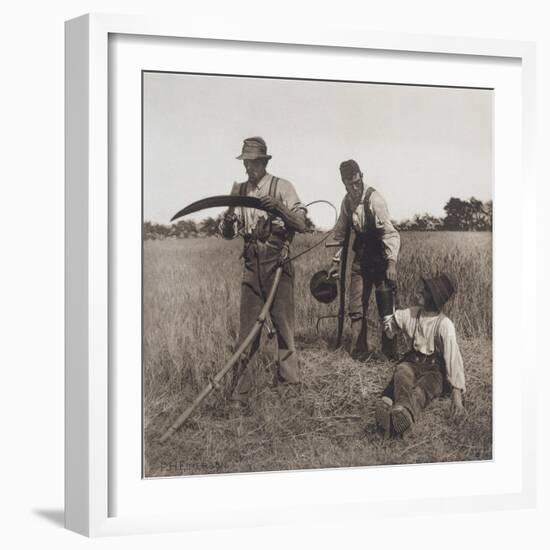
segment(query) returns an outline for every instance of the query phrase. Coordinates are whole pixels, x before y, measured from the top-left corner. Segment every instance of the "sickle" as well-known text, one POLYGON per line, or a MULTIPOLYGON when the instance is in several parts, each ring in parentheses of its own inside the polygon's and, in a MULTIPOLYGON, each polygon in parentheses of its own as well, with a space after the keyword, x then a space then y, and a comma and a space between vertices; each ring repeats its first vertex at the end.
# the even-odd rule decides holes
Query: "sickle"
POLYGON ((181 217, 205 209, 215 207, 243 207, 254 208, 260 210, 267 211, 267 209, 263 207, 260 201, 257 197, 234 195, 219 195, 205 198, 192 203, 187 206, 174 215, 171 219, 171 222, 181 217))
POLYGON ((340 270, 339 279, 340 283, 339 302, 338 320, 337 333, 336 348, 341 347, 344 326, 345 318, 345 311, 346 303, 345 305, 346 291, 346 277, 348 253, 351 233, 351 227, 347 226, 342 249, 342 253, 340 259, 340 270))

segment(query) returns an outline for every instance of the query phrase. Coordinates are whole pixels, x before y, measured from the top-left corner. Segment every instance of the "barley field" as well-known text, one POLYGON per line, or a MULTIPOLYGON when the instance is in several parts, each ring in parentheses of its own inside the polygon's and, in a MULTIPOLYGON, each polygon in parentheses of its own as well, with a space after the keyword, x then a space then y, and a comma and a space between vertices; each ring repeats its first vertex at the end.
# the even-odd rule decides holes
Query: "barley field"
MULTIPOLYGON (((333 350, 331 346, 336 328, 336 320, 324 320, 316 331, 317 317, 337 312, 337 302, 327 305, 316 302, 308 292, 311 274, 327 266, 333 251, 322 246, 295 260, 296 334, 302 382, 298 388, 273 385, 273 342, 263 336, 263 342, 251 365, 256 383, 249 415, 236 414, 230 409, 224 388, 211 394, 172 438, 162 445, 157 440, 231 356, 238 333, 242 242, 211 238, 151 240, 144 243, 143 318, 143 383, 144 473, 145 477, 216 473, 265 471, 492 459, 492 233, 404 232, 398 267, 398 306, 414 305, 418 277, 444 270, 452 273, 458 282, 458 292, 444 310, 455 324, 465 365, 467 390, 465 396, 466 416, 454 420, 449 414, 449 399, 440 397, 428 406, 409 437, 385 441, 374 428, 374 401, 391 376, 393 365, 377 351, 365 365, 352 360, 344 349, 333 350)), ((380 346, 380 329, 373 295, 369 309, 369 344, 377 350, 380 346)), ((293 255, 321 239, 319 234, 298 235, 293 244, 293 255)), ((408 344, 400 339, 401 350, 408 344)))

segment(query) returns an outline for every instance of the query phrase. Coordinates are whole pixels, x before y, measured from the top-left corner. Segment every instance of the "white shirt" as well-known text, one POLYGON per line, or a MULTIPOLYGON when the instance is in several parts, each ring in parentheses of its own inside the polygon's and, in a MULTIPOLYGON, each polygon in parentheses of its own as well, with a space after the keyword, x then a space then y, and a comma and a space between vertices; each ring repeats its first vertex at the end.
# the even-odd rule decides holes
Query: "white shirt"
POLYGON ((417 317, 420 307, 412 307, 410 308, 396 310, 393 317, 394 326, 405 332, 409 338, 413 339, 412 345, 414 349, 423 354, 430 355, 436 351, 444 358, 447 378, 453 388, 465 391, 465 378, 463 361, 457 341, 455 327, 451 320, 443 314, 432 316, 427 316, 421 311, 417 325, 417 317))
MULTIPOLYGON (((387 260, 397 261, 400 245, 400 237, 398 232, 393 225, 391 221, 387 205, 383 197, 378 191, 374 190, 370 196, 369 204, 369 208, 375 221, 376 228, 381 230, 382 234, 381 238, 384 248, 384 255, 387 260)), ((334 240, 342 242, 347 228, 351 224, 357 233, 365 232, 366 226, 366 218, 364 210, 364 206, 365 198, 368 188, 365 184, 361 199, 357 205, 352 208, 352 200, 347 194, 341 204, 340 214, 334 230, 334 240)), ((339 261, 341 253, 341 248, 334 257, 334 261, 339 261)))
MULTIPOLYGON (((278 178, 276 198, 283 203, 286 208, 291 211, 295 211, 299 209, 306 209, 300 201, 292 183, 282 178, 278 178)), ((240 208, 238 215, 244 227, 245 232, 252 232, 261 217, 266 219, 267 215, 264 211, 251 208, 240 208)), ((273 176, 267 172, 255 186, 249 183, 246 188, 246 195, 259 198, 269 195, 270 186, 273 176)), ((234 183, 231 194, 235 195, 240 193, 241 183, 234 183)), ((279 225, 284 226, 284 221, 280 218, 276 217, 271 220, 274 225, 279 225)))

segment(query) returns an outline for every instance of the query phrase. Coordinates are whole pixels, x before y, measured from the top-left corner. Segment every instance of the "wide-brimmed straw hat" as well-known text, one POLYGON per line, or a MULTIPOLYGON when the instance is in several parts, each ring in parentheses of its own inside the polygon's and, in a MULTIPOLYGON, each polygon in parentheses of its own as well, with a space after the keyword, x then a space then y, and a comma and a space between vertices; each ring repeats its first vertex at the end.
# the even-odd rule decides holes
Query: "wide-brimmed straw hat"
POLYGON ((429 291, 437 308, 441 309, 454 294, 456 291, 456 282, 450 274, 442 273, 441 274, 432 278, 422 277, 422 280, 429 291))
POLYGON ((243 141, 242 154, 235 158, 239 160, 272 159, 272 156, 267 154, 267 147, 264 139, 258 136, 247 138, 243 141))
POLYGON ((326 270, 322 270, 313 275, 310 281, 310 291, 314 298, 320 302, 325 303, 331 303, 337 296, 337 284, 335 280, 328 278, 328 273, 326 270))

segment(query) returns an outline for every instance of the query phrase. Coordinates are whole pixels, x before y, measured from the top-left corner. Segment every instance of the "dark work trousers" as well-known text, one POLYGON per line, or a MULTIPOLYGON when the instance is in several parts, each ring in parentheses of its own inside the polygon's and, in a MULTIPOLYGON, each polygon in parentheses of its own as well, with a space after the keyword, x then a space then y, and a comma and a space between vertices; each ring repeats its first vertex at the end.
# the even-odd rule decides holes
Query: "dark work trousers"
MULTIPOLYGON (((390 287, 395 288, 395 283, 386 279, 386 262, 380 262, 376 264, 368 263, 368 259, 363 257, 360 253, 356 253, 351 268, 349 299, 349 314, 352 324, 352 348, 359 352, 368 352, 367 333, 367 314, 369 301, 373 288, 378 289, 390 287)), ((396 337, 389 339, 382 330, 382 351, 390 358, 397 359, 396 342, 396 337)))
MULTIPOLYGON (((426 359, 420 361, 410 360, 404 360, 397 365, 393 378, 382 394, 389 397, 394 401, 394 405, 401 405, 408 409, 416 421, 419 414, 434 398, 442 395, 444 388, 444 376, 442 367, 440 362, 430 360, 424 356, 426 359)), ((421 357, 422 353, 416 356, 421 357)))
MULTIPOLYGON (((252 241, 245 244, 243 277, 241 291, 239 345, 249 334, 266 300, 272 285, 276 268, 286 245, 266 243, 252 241)), ((276 332, 277 344, 277 372, 279 380, 291 383, 299 383, 299 378, 294 336, 295 317, 294 308, 294 274, 291 262, 286 262, 270 312, 270 317, 276 332)), ((242 401, 246 400, 253 385, 254 378, 249 365, 240 363, 241 374, 233 393, 233 399, 242 401)), ((250 361, 260 345, 261 330, 249 349, 246 362, 250 361)))

